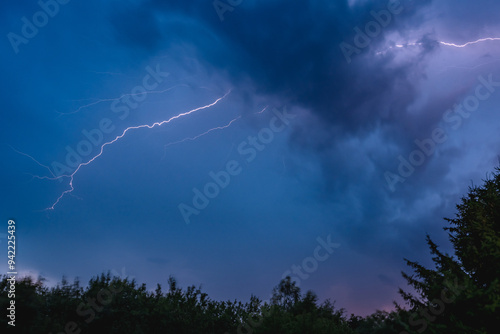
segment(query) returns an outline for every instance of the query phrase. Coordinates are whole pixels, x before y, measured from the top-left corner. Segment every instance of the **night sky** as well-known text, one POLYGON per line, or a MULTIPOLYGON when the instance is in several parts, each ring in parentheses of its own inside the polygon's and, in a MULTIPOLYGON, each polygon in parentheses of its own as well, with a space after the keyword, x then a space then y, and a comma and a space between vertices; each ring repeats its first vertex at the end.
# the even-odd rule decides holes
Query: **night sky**
MULTIPOLYGON (((427 233, 446 251, 451 251, 443 217, 453 217, 457 203, 471 185, 478 184, 500 163, 500 98, 500 2, 495 0, 391 1, 346 0, 266 1, 238 0, 204 1, 150 0, 104 1, 33 0, 1 3, 1 115, 0 148, 1 160, 1 247, 6 246, 7 219, 16 220, 17 263, 20 273, 46 277, 51 285, 60 282, 62 275, 87 282, 91 276, 107 271, 144 282, 152 289, 173 275, 181 286, 198 285, 214 299, 248 300, 252 293, 265 300, 284 275, 291 274, 304 291, 312 288, 322 300, 330 298, 350 313, 365 315, 380 309, 391 310, 399 287, 406 287, 401 271, 410 271, 403 258, 432 265, 425 239, 427 233)), ((0 270, 7 272, 6 251, 0 270)))

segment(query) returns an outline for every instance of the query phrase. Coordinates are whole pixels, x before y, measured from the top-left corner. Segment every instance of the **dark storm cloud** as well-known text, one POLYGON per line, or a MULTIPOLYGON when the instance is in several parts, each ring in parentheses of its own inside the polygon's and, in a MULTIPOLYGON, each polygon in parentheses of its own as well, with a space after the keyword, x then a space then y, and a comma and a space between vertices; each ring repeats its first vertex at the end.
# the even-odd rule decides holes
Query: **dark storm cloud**
MULTIPOLYGON (((143 21, 144 17, 154 19, 153 12, 164 15, 162 35, 166 44, 181 37, 184 42, 189 41, 196 45, 199 56, 205 63, 230 72, 235 85, 241 78, 250 77, 260 92, 279 95, 283 99, 308 108, 325 120, 336 125, 337 131, 348 132, 369 129, 379 122, 394 120, 414 98, 415 89, 411 81, 418 80, 414 73, 427 52, 431 52, 432 48, 425 49, 419 57, 395 66, 390 55, 374 58, 363 57, 384 40, 384 34, 408 24, 408 19, 416 16, 420 9, 430 1, 401 1, 401 13, 392 15, 391 21, 381 34, 375 37, 367 48, 363 48, 360 55, 353 55, 354 62, 348 65, 344 54, 339 46, 343 41, 354 45, 355 27, 365 28, 366 23, 374 20, 369 11, 387 10, 387 0, 364 3, 350 8, 346 1, 327 2, 309 1, 290 2, 286 1, 258 2, 247 6, 244 2, 233 10, 224 13, 225 20, 221 23, 211 2, 152 1, 137 6, 142 16, 134 16, 135 8, 129 8, 129 12, 115 18, 117 30, 124 34, 135 28, 147 37, 142 42, 143 46, 150 46, 152 38, 159 38, 156 28, 152 28, 151 35, 147 36, 147 27, 153 23, 143 21), (196 17, 213 33, 211 37, 195 23, 177 24, 179 16, 196 17)), ((413 21, 413 28, 421 22, 413 21)))
MULTIPOLYGON (((392 15, 391 20, 359 54, 352 54, 352 63, 348 62, 339 44, 345 42, 355 47, 356 27, 364 31, 367 24, 374 20, 372 11, 379 12, 388 9, 388 1, 366 1, 350 6, 347 1, 299 1, 243 2, 233 10, 224 13, 224 21, 220 21, 211 1, 163 1, 153 0, 137 6, 150 17, 160 21, 161 40, 155 43, 159 46, 169 46, 178 42, 195 44, 198 59, 206 66, 227 72, 234 86, 244 89, 249 77, 256 92, 276 96, 282 101, 308 109, 312 117, 295 128, 291 138, 295 147, 313 152, 321 165, 323 177, 315 186, 321 190, 323 199, 348 207, 355 201, 361 203, 356 216, 346 215, 336 222, 337 229, 353 244, 366 249, 374 248, 383 239, 387 249, 379 252, 387 252, 392 248, 412 250, 421 236, 403 240, 397 236, 409 232, 417 222, 412 219, 394 234, 389 232, 395 228, 388 223, 394 197, 388 193, 383 175, 384 171, 393 168, 396 152, 412 151, 413 139, 421 138, 441 120, 442 113, 465 93, 465 89, 446 93, 430 99, 417 115, 410 113, 409 108, 421 94, 419 85, 425 78, 427 59, 440 47, 432 30, 425 30, 416 42, 422 44, 414 53, 403 60, 396 60, 393 52, 377 53, 385 44, 387 35, 397 33, 403 36, 409 31, 417 30, 426 22, 425 11, 432 1, 401 1, 398 14, 392 15), (363 148, 369 135, 379 129, 382 140, 371 148, 363 148), (349 143, 350 138, 359 138, 357 144, 349 143), (395 150, 389 150, 384 146, 394 146, 395 150)), ((442 178, 449 169, 436 167, 434 178, 423 181, 419 176, 424 169, 418 170, 408 184, 426 184, 442 178)), ((414 200, 425 194, 426 190, 421 186, 408 191, 403 190, 406 202, 400 205, 410 208, 414 200)), ((142 17, 134 17, 132 8, 130 14, 124 14, 123 22, 142 31, 147 26, 141 25, 142 17)), ((153 35, 160 39, 154 28, 153 35)))

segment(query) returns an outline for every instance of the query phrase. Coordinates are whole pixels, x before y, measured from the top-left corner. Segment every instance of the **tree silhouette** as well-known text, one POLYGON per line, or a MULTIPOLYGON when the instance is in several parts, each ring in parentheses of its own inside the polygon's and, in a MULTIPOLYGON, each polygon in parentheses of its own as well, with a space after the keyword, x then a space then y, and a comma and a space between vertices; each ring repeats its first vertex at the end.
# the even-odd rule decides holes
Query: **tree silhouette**
POLYGON ((401 295, 410 305, 414 312, 410 314, 406 328, 407 332, 422 332, 427 329, 430 333, 497 333, 500 319, 500 169, 497 168, 492 177, 484 181, 482 186, 471 187, 468 193, 457 206, 456 218, 446 219, 451 225, 446 228, 455 251, 455 255, 443 254, 428 235, 427 239, 436 269, 429 269, 415 262, 407 260, 407 264, 414 270, 414 275, 403 274, 410 285, 419 293, 415 296, 400 290, 401 295))

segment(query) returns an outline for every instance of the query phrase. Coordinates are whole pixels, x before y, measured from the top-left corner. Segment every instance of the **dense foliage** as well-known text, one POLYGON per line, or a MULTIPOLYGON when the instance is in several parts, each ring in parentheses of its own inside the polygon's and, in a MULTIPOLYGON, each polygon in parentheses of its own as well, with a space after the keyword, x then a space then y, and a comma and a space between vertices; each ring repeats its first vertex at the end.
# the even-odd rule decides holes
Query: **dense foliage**
POLYGON ((425 330, 429 333, 497 333, 500 320, 500 169, 497 169, 492 178, 486 180, 482 186, 471 187, 468 193, 457 206, 457 213, 455 219, 446 219, 450 224, 447 230, 455 251, 455 255, 443 254, 429 236, 427 239, 436 269, 428 269, 416 262, 406 261, 414 271, 414 275, 402 274, 418 293, 418 297, 401 291, 402 295, 411 306, 413 311, 407 329, 408 333, 421 333, 425 330))
MULTIPOLYGON (((16 333, 23 333, 163 333, 287 333, 353 333, 344 318, 342 310, 335 310, 332 304, 328 302, 318 306, 316 296, 311 291, 302 296, 298 287, 288 278, 282 281, 275 291, 272 302, 264 303, 253 296, 248 303, 211 300, 204 292, 192 286, 184 290, 178 287, 175 279, 169 278, 169 290, 164 292, 159 284, 154 292, 147 290, 145 285, 137 285, 135 281, 112 276, 108 273, 91 279, 87 288, 82 288, 77 280, 71 284, 64 280, 58 286, 50 288, 44 286, 43 280, 34 281, 29 277, 18 280, 16 288, 16 333)), ((2 309, 6 309, 8 301, 7 294, 8 281, 5 275, 0 284, 0 304, 2 309)), ((1 318, 1 328, 8 327, 6 318, 1 318)))

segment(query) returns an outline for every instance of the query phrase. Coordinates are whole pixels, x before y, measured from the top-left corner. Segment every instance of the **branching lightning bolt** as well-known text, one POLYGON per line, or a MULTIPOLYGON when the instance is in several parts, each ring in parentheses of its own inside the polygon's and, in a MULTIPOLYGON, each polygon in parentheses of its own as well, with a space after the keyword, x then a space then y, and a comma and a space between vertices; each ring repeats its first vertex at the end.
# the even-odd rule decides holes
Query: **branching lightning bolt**
POLYGON ((174 120, 182 117, 187 116, 197 111, 209 108, 215 105, 220 101, 226 97, 230 92, 229 90, 227 93, 213 102, 207 105, 193 109, 187 112, 181 113, 166 120, 160 122, 156 122, 150 125, 146 124, 142 125, 134 126, 126 128, 123 132, 112 140, 105 143, 101 146, 99 153, 92 158, 88 161, 84 163, 79 164, 73 173, 69 175, 61 175, 50 179, 59 179, 63 177, 69 177, 69 189, 65 190, 50 207, 49 207, 44 210, 54 210, 55 206, 67 195, 73 192, 74 188, 73 183, 75 175, 79 172, 82 167, 90 164, 102 155, 105 147, 112 144, 116 142, 125 136, 129 131, 144 128, 152 129, 152 128, 163 125, 169 123, 174 120))
POLYGON ((52 179, 54 180, 58 178, 56 176, 49 167, 41 163, 29 154, 22 152, 14 148, 13 146, 9 145, 8 145, 11 149, 17 153, 27 157, 33 161, 40 166, 48 170, 49 172, 53 177, 42 177, 34 175, 29 174, 35 178, 44 179, 52 179))
MULTIPOLYGON (((77 113, 82 110, 101 103, 105 102, 109 102, 116 101, 128 96, 132 97, 133 96, 138 96, 144 94, 159 94, 164 93, 173 89, 180 86, 188 86, 185 84, 180 84, 163 90, 155 91, 149 91, 138 93, 132 93, 122 94, 121 96, 114 98, 93 99, 96 100, 85 105, 79 107, 73 111, 66 113, 59 113, 60 115, 58 116, 63 116, 77 113)), ((86 99, 89 100, 91 99, 86 99)))
POLYGON ((494 63, 499 62, 500 60, 500 58, 498 58, 491 61, 479 64, 471 67, 463 66, 448 66, 442 70, 438 72, 438 74, 442 73, 450 69, 456 69, 469 70, 473 70, 480 67, 494 63))
POLYGON ((227 124, 223 126, 212 128, 201 134, 191 137, 185 138, 181 140, 169 143, 164 146, 165 149, 170 146, 173 145, 182 143, 188 141, 193 141, 213 131, 225 129, 229 127, 236 121, 241 118, 241 115, 232 120, 227 124))
MULTIPOLYGON (((229 127, 235 122, 240 119, 241 119, 241 115, 233 119, 225 125, 212 128, 200 134, 193 137, 188 137, 181 140, 169 143, 164 146, 165 152, 163 159, 166 155, 166 151, 167 147, 177 144, 179 144, 188 141, 193 141, 214 131, 221 130, 225 129, 229 127)), ((258 112, 254 113, 255 114, 259 114, 265 111, 268 107, 267 105, 265 108, 258 112)))

